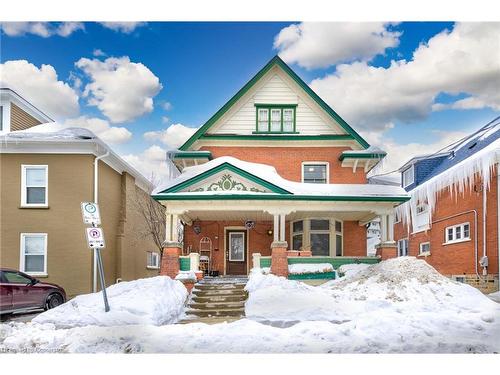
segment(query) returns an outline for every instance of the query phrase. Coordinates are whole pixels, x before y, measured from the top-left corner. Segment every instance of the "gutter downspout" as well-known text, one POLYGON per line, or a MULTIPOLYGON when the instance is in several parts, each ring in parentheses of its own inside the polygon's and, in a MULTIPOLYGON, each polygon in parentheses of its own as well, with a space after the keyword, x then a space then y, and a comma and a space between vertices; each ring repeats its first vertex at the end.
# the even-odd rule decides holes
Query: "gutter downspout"
MULTIPOLYGON (((98 156, 94 159, 94 192, 93 190, 94 203, 98 204, 98 163, 102 158, 107 157, 110 153, 108 149, 105 154, 98 156)), ((94 250, 93 255, 93 292, 96 293, 97 291, 97 260, 96 253, 94 250)), ((98 147, 97 145, 97 150, 95 151, 98 151, 98 147)))
POLYGON ((498 223, 497 230, 498 252, 498 267, 497 271, 500 279, 500 163, 497 163, 497 219, 498 223))
MULTIPOLYGON (((482 217, 483 225, 483 257, 486 258, 487 256, 486 236, 487 236, 486 232, 487 232, 486 224, 487 216, 487 192, 486 185, 483 181, 483 210, 482 214, 483 218, 482 217)), ((486 276, 488 272, 487 267, 483 267, 483 276, 486 276)))

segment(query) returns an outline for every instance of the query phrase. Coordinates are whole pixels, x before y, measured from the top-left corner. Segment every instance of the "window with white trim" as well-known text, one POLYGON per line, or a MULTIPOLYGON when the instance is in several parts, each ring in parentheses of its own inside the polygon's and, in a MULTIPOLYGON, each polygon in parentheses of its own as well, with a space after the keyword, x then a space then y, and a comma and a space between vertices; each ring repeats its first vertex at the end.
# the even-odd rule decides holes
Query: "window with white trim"
POLYGON ((310 219, 310 238, 311 250, 313 255, 324 256, 330 256, 330 221, 327 219, 310 219))
POLYGON ((343 222, 338 220, 325 218, 309 218, 292 222, 290 231, 291 241, 291 249, 296 250, 311 249, 312 255, 319 256, 342 256, 343 252, 343 222))
POLYGON ((147 252, 147 267, 149 268, 153 268, 158 269, 159 267, 159 260, 160 258, 159 253, 155 252, 147 252))
POLYGON ((408 256, 408 239, 406 238, 404 239, 402 239, 398 240, 397 244, 398 256, 408 256))
POLYGON ((403 188, 404 188, 414 183, 414 167, 413 165, 410 167, 402 172, 402 182, 403 188))
POLYGON ((422 255, 429 255, 430 253, 430 242, 419 243, 419 254, 422 255))
POLYGON ((21 271, 31 275, 47 275, 47 233, 21 233, 20 256, 20 269, 21 271))
POLYGON ((301 221, 296 221, 292 223, 292 249, 297 250, 301 250, 303 246, 304 223, 304 222, 305 221, 299 220, 301 221))
POLYGON ((302 163, 302 182, 307 183, 314 183, 325 184, 329 183, 328 168, 328 162, 308 162, 306 163, 302 163))
POLYGON ((265 108, 258 108, 258 132, 269 132, 269 109, 265 108))
POLYGON ((46 207, 48 204, 48 165, 21 165, 21 206, 28 207, 46 207))
POLYGON ((459 242, 466 241, 470 240, 470 225, 467 221, 467 223, 463 223, 456 225, 447 227, 445 230, 445 243, 454 243, 459 242))

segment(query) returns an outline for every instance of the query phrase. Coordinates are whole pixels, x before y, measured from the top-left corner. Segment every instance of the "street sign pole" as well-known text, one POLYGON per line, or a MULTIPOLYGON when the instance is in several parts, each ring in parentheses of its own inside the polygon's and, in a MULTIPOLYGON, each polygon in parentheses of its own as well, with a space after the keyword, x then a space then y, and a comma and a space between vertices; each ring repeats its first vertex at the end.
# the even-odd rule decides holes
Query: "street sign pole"
POLYGON ((100 278, 100 282, 102 290, 105 308, 105 312, 111 311, 110 310, 110 309, 107 297, 105 279, 101 256, 99 247, 94 249, 96 253, 96 258, 99 271, 100 278))

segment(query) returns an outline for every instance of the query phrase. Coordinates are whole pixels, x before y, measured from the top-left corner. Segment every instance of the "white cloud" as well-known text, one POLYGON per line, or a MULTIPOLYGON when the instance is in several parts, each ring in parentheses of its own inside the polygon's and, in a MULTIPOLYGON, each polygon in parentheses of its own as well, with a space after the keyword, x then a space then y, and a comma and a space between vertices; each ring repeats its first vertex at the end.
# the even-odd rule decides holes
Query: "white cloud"
POLYGON ((443 31, 415 50, 411 61, 393 61, 389 67, 372 67, 365 62, 337 65, 335 73, 311 81, 311 87, 330 104, 342 116, 355 127, 365 131, 378 131, 388 129, 394 121, 407 122, 424 120, 432 110, 439 110, 447 107, 464 109, 489 107, 500 111, 500 65, 497 51, 500 50, 500 23, 462 23, 455 25, 452 31, 443 31), (441 93, 455 95, 466 93, 469 97, 448 105, 436 105, 436 97, 441 93))
POLYGON ((176 149, 182 145, 186 140, 196 132, 197 128, 193 128, 180 124, 173 124, 164 130, 158 131, 151 131, 144 133, 144 139, 151 141, 159 141, 168 146, 169 149, 176 149))
POLYGON ((77 118, 68 119, 63 123, 64 127, 81 127, 90 130, 105 142, 111 144, 120 144, 129 141, 132 137, 132 133, 124 127, 118 127, 110 126, 109 122, 103 119, 84 116, 81 116, 77 118))
POLYGON ((289 63, 296 63, 303 67, 310 69, 315 68, 324 68, 340 62, 348 62, 356 60, 369 60, 373 57, 384 52, 387 48, 396 47, 399 43, 400 32, 387 31, 387 25, 381 22, 347 23, 338 22, 332 23, 310 22, 305 22, 284 27, 274 39, 274 48, 278 50, 281 58, 289 63))
POLYGON ((79 30, 84 30, 84 24, 80 22, 62 22, 58 23, 42 22, 1 22, 1 28, 4 33, 9 36, 21 36, 27 34, 32 34, 46 38, 55 35, 66 37, 79 30))
POLYGON ((121 155, 124 159, 145 176, 156 184, 161 184, 168 180, 172 177, 173 167, 171 162, 167 161, 166 150, 159 146, 153 145, 139 154, 135 154, 121 155))
POLYGON ((101 25, 107 28, 117 32, 121 32, 127 34, 129 34, 133 32, 136 28, 141 27, 146 25, 146 22, 101 22, 101 25))
POLYGON ((166 124, 167 123, 170 121, 170 118, 166 116, 162 116, 161 121, 162 119, 162 123, 166 124))
POLYGON ((74 89, 67 83, 59 80, 56 70, 50 65, 43 65, 39 68, 25 60, 13 60, 0 64, 0 82, 1 86, 10 88, 14 90, 41 110, 56 119, 78 114, 79 110, 78 96, 74 89))
POLYGON ((103 51, 100 49, 94 49, 93 52, 93 56, 99 57, 108 55, 103 51))
POLYGON ((129 56, 118 58, 111 57, 104 60, 83 58, 76 62, 76 66, 81 69, 92 81, 84 87, 83 97, 88 97, 88 104, 98 107, 105 116, 109 118, 111 122, 118 123, 130 121, 152 111, 153 107, 153 98, 163 88, 158 78, 142 63, 135 63, 130 61, 129 56))
POLYGON ((170 111, 173 107, 173 105, 169 102, 163 102, 161 105, 164 110, 166 111, 170 111))

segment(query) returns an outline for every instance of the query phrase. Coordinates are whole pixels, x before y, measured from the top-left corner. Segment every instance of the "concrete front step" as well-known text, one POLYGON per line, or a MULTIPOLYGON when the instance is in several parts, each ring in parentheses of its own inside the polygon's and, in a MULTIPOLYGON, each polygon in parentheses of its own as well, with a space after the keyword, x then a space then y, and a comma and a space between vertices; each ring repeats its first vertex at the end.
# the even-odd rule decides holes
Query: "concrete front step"
POLYGON ((225 317, 229 316, 236 317, 242 317, 245 315, 244 308, 240 308, 234 309, 225 308, 223 309, 199 310, 197 309, 189 309, 186 311, 186 315, 191 315, 201 317, 225 317))
POLYGON ((202 310, 225 309, 231 309, 235 308, 244 309, 244 306, 245 302, 243 299, 242 301, 228 302, 212 302, 194 303, 190 303, 189 307, 193 309, 202 310))
POLYGON ((224 317, 193 317, 191 318, 187 317, 178 322, 178 324, 184 324, 199 323, 210 324, 229 323, 240 319, 241 317, 237 316, 233 316, 227 317, 228 316, 224 317))
POLYGON ((199 283, 194 286, 198 290, 243 290, 245 286, 245 284, 203 284, 199 283))
POLYGON ((231 295, 236 296, 241 296, 246 299, 246 293, 247 292, 242 289, 220 289, 206 290, 202 290, 198 289, 196 285, 192 291, 192 294, 198 296, 202 297, 203 296, 227 296, 231 295))
POLYGON ((193 295, 191 298, 192 301, 196 303, 207 303, 230 302, 246 301, 246 296, 238 295, 221 295, 203 296, 193 295))

